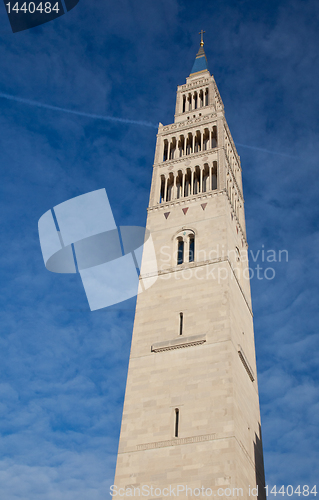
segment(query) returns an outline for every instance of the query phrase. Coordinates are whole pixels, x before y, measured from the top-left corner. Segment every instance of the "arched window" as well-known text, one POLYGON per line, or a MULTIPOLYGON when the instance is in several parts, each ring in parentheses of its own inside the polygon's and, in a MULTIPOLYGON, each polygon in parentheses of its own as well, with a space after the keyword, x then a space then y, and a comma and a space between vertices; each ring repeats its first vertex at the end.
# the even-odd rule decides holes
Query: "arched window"
POLYGON ((164 146, 163 157, 163 161, 166 161, 168 158, 168 140, 164 140, 164 146))
POLYGON ((203 173, 203 181, 202 192, 206 192, 210 190, 209 185, 209 168, 208 164, 204 164, 203 173))
POLYGON ((206 150, 209 148, 209 131, 207 128, 204 130, 203 139, 203 149, 206 150))
POLYGON ((182 176, 182 172, 180 171, 179 170, 176 179, 176 198, 178 199, 182 197, 182 181, 183 177, 182 176))
POLYGON ((180 157, 182 157, 184 153, 184 137, 185 136, 181 135, 178 142, 179 156, 180 157))
POLYGON ((208 106, 208 101, 209 103, 208 96, 209 95, 208 92, 209 92, 208 89, 209 88, 206 88, 205 93, 205 106, 208 106))
POLYGON ((211 147, 214 148, 218 147, 217 146, 217 126, 213 126, 213 130, 211 135, 212 139, 212 143, 211 147))
POLYGON ((186 96, 184 93, 183 98, 183 112, 182 110, 183 114, 186 110, 186 96))
POLYGON ((170 173, 168 179, 167 184, 167 188, 166 197, 165 201, 171 201, 173 198, 174 179, 174 177, 172 173, 170 173))
POLYGON ((160 196, 159 203, 161 203, 165 201, 165 176, 163 175, 161 175, 161 179, 160 196))
POLYGON ((192 154, 193 150, 193 137, 192 133, 188 133, 188 135, 186 145, 186 155, 192 154))
POLYGON ((194 262, 195 258, 195 236, 193 235, 192 234, 189 238, 189 262, 194 262))
POLYGON ((191 194, 191 177, 192 173, 190 168, 187 168, 185 175, 184 193, 184 197, 190 196, 191 194))
POLYGON ((173 137, 170 145, 169 155, 169 159, 174 159, 174 156, 176 148, 176 139, 177 138, 173 137))
POLYGON ((216 190, 217 188, 217 162, 214 161, 213 163, 212 174, 212 184, 211 188, 212 190, 216 190))
POLYGON ((190 263, 195 261, 195 234, 193 230, 189 228, 190 229, 184 229, 175 235, 174 240, 175 244, 173 248, 177 250, 177 265, 190 263))
POLYGON ((195 145, 194 152, 200 152, 201 150, 201 135, 200 131, 197 131, 195 135, 195 145))
POLYGON ((194 94, 194 109, 197 109, 198 105, 198 95, 196 91, 194 94))
POLYGON ((199 94, 200 103, 200 107, 203 107, 204 96, 203 95, 203 90, 201 90, 199 94))
POLYGON ((196 166, 195 168, 193 182, 193 194, 195 195, 200 193, 201 191, 201 172, 199 166, 196 166))
POLYGON ((177 258, 177 265, 183 264, 184 260, 184 241, 180 238, 178 241, 177 258))

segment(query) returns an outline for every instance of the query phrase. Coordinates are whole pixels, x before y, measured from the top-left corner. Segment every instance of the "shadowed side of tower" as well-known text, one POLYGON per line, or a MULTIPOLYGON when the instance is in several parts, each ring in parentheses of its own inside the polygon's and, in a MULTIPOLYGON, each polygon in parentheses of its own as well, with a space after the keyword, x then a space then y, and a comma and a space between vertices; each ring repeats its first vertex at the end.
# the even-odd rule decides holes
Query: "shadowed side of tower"
MULTIPOLYGON (((265 498, 259 407, 244 208, 240 161, 225 118, 224 107, 213 76, 209 73, 202 41, 191 72, 184 85, 178 87, 174 123, 167 126, 159 125, 147 222, 154 243, 159 270, 157 282, 138 296, 128 374, 114 487, 114 497, 122 494, 139 498, 162 498, 179 486, 179 498, 186 498, 196 489, 218 496, 249 498, 249 492, 258 485, 260 499, 265 498), (219 495, 225 488, 230 488, 231 495, 219 495)), ((144 261, 141 272, 144 281, 154 277, 145 273, 144 261)))

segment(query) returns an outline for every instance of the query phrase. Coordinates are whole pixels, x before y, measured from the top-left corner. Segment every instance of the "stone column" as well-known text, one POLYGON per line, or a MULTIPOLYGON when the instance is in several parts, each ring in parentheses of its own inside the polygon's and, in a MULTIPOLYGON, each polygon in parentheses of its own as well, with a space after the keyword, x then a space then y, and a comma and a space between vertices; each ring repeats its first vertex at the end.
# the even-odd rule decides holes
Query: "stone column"
POLYGON ((194 193, 194 178, 195 172, 193 169, 191 172, 191 182, 190 191, 190 195, 193 195, 194 193))
POLYGON ((177 188, 176 184, 177 180, 177 177, 173 174, 174 175, 173 178, 173 182, 172 193, 171 200, 175 200, 177 197, 177 188))
POLYGON ((185 263, 189 262, 189 237, 185 237, 183 238, 184 244, 184 261, 185 263))

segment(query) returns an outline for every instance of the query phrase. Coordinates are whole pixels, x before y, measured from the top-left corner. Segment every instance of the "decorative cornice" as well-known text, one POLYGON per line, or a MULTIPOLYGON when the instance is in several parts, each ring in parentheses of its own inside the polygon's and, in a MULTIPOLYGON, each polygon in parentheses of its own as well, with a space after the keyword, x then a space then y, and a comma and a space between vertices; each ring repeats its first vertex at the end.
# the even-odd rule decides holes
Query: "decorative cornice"
POLYGON ((183 205, 183 204, 201 200, 204 199, 210 198, 219 194, 223 194, 226 190, 212 190, 204 193, 200 193, 197 195, 191 195, 187 197, 180 198, 167 202, 158 204, 147 208, 148 213, 149 211, 158 210, 166 208, 170 208, 176 205, 177 206, 183 205))
POLYGON ((216 434, 208 434, 204 435, 182 438, 177 438, 169 440, 136 445, 136 451, 165 447, 181 445, 200 442, 213 440, 216 438, 216 434))
MULTIPOLYGON (((217 115, 216 111, 213 111, 208 114, 191 119, 167 125, 161 125, 159 126, 158 135, 161 135, 170 131, 174 131, 183 130, 189 128, 190 125, 195 124, 202 122, 206 122, 209 120, 215 120, 217 119, 217 115)), ((199 109, 207 110, 207 109, 212 106, 207 106, 205 107, 199 109)), ((190 113, 195 111, 196 110, 191 110, 190 113)), ((175 116, 179 116, 181 115, 177 115, 175 116)))
POLYGON ((168 341, 163 341, 155 343, 151 347, 151 352, 157 353, 160 352, 167 351, 184 348, 193 346, 200 345, 206 342, 206 335, 194 335, 196 336, 185 337, 181 336, 175 339, 168 341))
POLYGON ((195 89, 204 85, 208 83, 209 84, 212 80, 212 76, 209 77, 203 78, 202 78, 193 82, 188 83, 178 86, 177 89, 178 92, 184 92, 190 89, 195 89))
POLYGON ((204 157, 213 153, 215 153, 224 148, 218 147, 214 147, 216 148, 211 148, 206 150, 194 153, 173 159, 167 160, 163 162, 154 163, 153 168, 158 166, 161 168, 165 167, 169 168, 172 165, 183 162, 192 160, 193 158, 197 159, 198 158, 204 157))

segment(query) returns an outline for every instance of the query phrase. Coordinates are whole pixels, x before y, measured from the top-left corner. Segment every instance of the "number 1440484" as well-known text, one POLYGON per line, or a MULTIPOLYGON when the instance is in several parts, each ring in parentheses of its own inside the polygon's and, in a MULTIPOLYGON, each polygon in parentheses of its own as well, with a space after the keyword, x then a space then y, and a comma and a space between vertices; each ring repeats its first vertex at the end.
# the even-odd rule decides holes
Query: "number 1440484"
POLYGON ((8 14, 15 12, 16 13, 22 12, 31 14, 39 12, 48 14, 52 12, 59 13, 59 4, 57 1, 54 5, 49 2, 41 2, 37 4, 33 2, 24 2, 20 8, 18 2, 14 3, 10 2, 6 4, 8 14))
POLYGON ((315 484, 312 488, 308 485, 306 485, 294 487, 292 485, 284 486, 282 485, 278 490, 276 485, 274 485, 271 489, 267 486, 265 487, 266 493, 266 495, 270 494, 275 496, 279 495, 286 496, 284 495, 290 496, 295 495, 302 496, 317 495, 316 485, 315 484))

